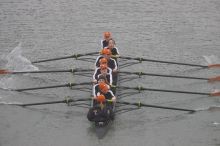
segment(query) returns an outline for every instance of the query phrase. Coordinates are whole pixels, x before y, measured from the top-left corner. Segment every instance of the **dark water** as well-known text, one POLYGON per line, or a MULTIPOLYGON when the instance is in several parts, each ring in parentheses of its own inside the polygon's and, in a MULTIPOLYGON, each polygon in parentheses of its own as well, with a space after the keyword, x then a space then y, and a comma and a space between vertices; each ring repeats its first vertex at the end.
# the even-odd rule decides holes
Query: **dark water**
MULTIPOLYGON (((147 58, 199 64, 208 64, 202 56, 207 56, 212 59, 211 55, 218 59, 220 55, 220 0, 156 0, 137 1, 127 0, 108 1, 96 0, 92 1, 80 0, 54 0, 22 1, 0 0, 0 68, 5 68, 7 63, 6 56, 20 43, 24 56, 32 61, 42 59, 69 55, 75 53, 86 53, 100 50, 100 40, 104 31, 111 31, 121 54, 127 56, 143 56, 147 58)), ((187 114, 186 112, 147 108, 119 115, 104 139, 99 140, 92 130, 91 125, 86 118, 87 109, 74 107, 69 107, 64 104, 55 104, 28 108, 0 105, 0 146, 49 145, 83 145, 133 145, 164 145, 168 146, 173 145, 205 146, 210 145, 216 146, 220 144, 220 109, 200 111, 194 114, 187 114)), ((135 102, 140 100, 146 103, 159 105, 193 109, 204 109, 214 105, 220 106, 220 97, 211 97, 199 95, 190 95, 170 93, 151 92, 147 91, 124 99, 135 102)), ((210 84, 204 81, 155 77, 144 77, 123 84, 134 86, 140 84, 146 87, 203 92, 209 92, 214 89, 220 89, 220 83, 210 84)), ((61 84, 69 82, 79 82, 91 79, 85 77, 73 76, 67 73, 61 74, 35 74, 11 76, 1 76, 1 84, 16 88, 61 84)), ((62 100, 64 96, 89 97, 90 93, 75 91, 65 88, 33 91, 25 93, 12 92, 3 90, 0 91, 0 102, 40 102, 56 100, 62 100)), ((191 67, 172 65, 165 65, 146 62, 123 69, 130 71, 140 71, 189 76, 208 77, 220 75, 219 69, 200 69, 191 67)), ((93 64, 70 59, 61 61, 40 64, 36 65, 40 70, 65 69, 76 67, 93 68, 93 64)))

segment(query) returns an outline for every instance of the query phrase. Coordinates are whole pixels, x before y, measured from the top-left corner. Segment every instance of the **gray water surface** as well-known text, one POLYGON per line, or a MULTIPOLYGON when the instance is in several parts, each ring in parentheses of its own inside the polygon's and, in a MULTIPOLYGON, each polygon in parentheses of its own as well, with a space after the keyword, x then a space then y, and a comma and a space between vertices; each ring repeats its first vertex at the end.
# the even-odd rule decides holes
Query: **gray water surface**
MULTIPOLYGON (((144 56, 151 59, 166 60, 206 65, 207 63, 203 57, 213 55, 220 58, 220 0, 214 0, 130 0, 115 0, 111 1, 95 0, 91 1, 79 0, 0 0, 0 68, 5 68, 7 63, 6 57, 20 42, 23 55, 31 61, 70 55, 74 53, 86 53, 100 50, 100 40, 104 31, 111 31, 122 55, 137 57, 144 56)), ((196 146, 220 146, 220 113, 219 109, 201 111, 193 114, 187 114, 187 112, 147 108, 118 115, 104 139, 99 140, 92 129, 91 124, 87 121, 86 116, 88 109, 75 107, 69 107, 64 104, 53 104, 25 108, 6 105, 0 105, 0 146, 22 146, 26 145, 37 146, 58 146, 63 145, 68 146, 72 145, 83 146, 111 145, 130 146, 136 145, 161 146, 181 145, 196 146)), ((134 102, 141 101, 149 104, 194 109, 204 109, 214 105, 220 106, 220 97, 211 97, 200 95, 191 95, 172 93, 151 92, 147 91, 123 99, 134 102)), ((0 102, 20 102, 25 103, 61 100, 66 96, 72 96, 80 98, 89 97, 90 93, 75 91, 68 88, 59 88, 24 92, 16 92, 0 90, 0 102)), ((146 87, 201 92, 210 92, 214 89, 220 89, 220 83, 209 84, 205 81, 154 77, 143 77, 123 84, 127 86, 136 86, 140 84, 146 87)), ((66 73, 56 74, 34 74, 10 76, 0 76, 1 84, 7 84, 14 88, 21 88, 42 86, 85 81, 91 80, 89 78, 76 76, 66 73)), ((159 73, 201 77, 212 77, 220 74, 220 69, 202 69, 191 67, 146 62, 122 69, 124 70, 159 73)), ((72 59, 38 64, 36 65, 40 70, 67 69, 74 67, 93 68, 93 63, 82 62, 72 59)))

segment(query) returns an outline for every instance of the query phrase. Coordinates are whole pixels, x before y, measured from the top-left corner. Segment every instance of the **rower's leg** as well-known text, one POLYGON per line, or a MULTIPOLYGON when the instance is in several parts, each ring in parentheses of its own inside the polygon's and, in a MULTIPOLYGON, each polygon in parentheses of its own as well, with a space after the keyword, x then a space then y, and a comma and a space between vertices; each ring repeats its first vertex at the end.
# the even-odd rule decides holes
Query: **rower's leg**
POLYGON ((94 120, 96 116, 96 112, 93 106, 92 108, 90 108, 87 115, 87 119, 90 121, 94 121, 94 120))
POLYGON ((113 108, 108 109, 110 110, 110 119, 113 120, 114 120, 115 115, 112 109, 113 108))
POLYGON ((109 105, 107 105, 106 109, 106 113, 108 120, 114 120, 114 118, 113 105, 111 104, 109 105))
POLYGON ((113 85, 116 85, 118 76, 117 73, 114 72, 112 73, 113 85))

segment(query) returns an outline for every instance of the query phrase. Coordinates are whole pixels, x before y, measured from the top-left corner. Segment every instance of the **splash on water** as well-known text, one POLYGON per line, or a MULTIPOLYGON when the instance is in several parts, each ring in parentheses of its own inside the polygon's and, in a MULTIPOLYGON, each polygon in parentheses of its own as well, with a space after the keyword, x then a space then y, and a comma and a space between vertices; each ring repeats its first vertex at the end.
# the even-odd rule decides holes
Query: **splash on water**
POLYGON ((216 127, 220 126, 220 123, 216 121, 214 121, 212 122, 213 126, 217 126, 216 127))
POLYGON ((217 56, 213 55, 209 55, 211 56, 203 56, 206 61, 208 64, 206 65, 215 64, 220 64, 220 60, 217 56))
MULTIPOLYGON (((6 69, 12 71, 32 71, 39 70, 36 66, 32 65, 31 61, 26 58, 23 55, 22 57, 22 52, 21 43, 19 43, 19 45, 14 48, 6 57, 7 63, 5 66, 6 69)), ((0 87, 4 89, 7 89, 13 87, 14 83, 14 77, 8 76, 10 77, 6 76, 0 79, 0 87)))
POLYGON ((3 89, 7 89, 15 87, 14 86, 14 81, 13 77, 4 77, 0 79, 0 88, 3 89))
POLYGON ((36 66, 32 65, 30 60, 29 60, 23 56, 22 57, 22 52, 21 43, 19 43, 19 45, 14 49, 10 52, 6 58, 8 62, 6 66, 7 69, 15 71, 34 71, 39 69, 36 66))

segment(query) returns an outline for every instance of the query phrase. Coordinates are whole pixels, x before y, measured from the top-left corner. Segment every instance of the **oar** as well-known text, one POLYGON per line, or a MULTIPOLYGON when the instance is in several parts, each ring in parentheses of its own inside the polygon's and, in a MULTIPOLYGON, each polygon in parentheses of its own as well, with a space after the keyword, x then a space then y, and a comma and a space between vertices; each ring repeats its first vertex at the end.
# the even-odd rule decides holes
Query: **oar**
POLYGON ((195 92, 187 91, 173 90, 161 89, 149 88, 145 88, 140 86, 136 87, 132 87, 120 86, 116 86, 115 88, 127 89, 131 89, 141 91, 145 91, 143 90, 150 91, 165 92, 179 93, 190 94, 204 95, 213 96, 220 96, 220 92, 213 92, 209 93, 203 92, 195 92))
POLYGON ((71 87, 79 85, 90 85, 91 84, 92 86, 92 82, 85 82, 81 83, 70 83, 59 85, 48 86, 40 87, 27 88, 19 89, 11 89, 11 91, 23 91, 32 90, 45 89, 52 88, 67 87, 71 87))
POLYGON ((119 58, 130 60, 136 60, 142 62, 142 61, 151 62, 163 63, 170 64, 182 65, 189 66, 197 67, 208 68, 215 68, 220 67, 220 64, 203 65, 193 64, 187 63, 183 63, 171 61, 166 61, 158 60, 148 59, 140 57, 132 57, 120 56, 119 58))
POLYGON ((218 76, 210 78, 195 77, 183 76, 172 75, 158 74, 151 73, 137 72, 133 72, 123 71, 119 71, 119 73, 127 74, 131 74, 138 75, 139 77, 143 75, 152 76, 168 77, 175 78, 179 78, 194 79, 201 80, 205 80, 209 82, 220 81, 220 76, 218 76))
POLYGON ((196 112, 196 110, 181 108, 169 107, 154 105, 152 105, 139 102, 134 103, 122 101, 117 101, 117 103, 128 105, 133 105, 139 107, 150 107, 154 108, 167 109, 174 110, 183 111, 187 111, 192 113, 196 112))
POLYGON ((72 58, 76 58, 76 59, 83 56, 87 56, 97 54, 99 54, 99 52, 92 52, 88 53, 80 54, 75 54, 68 56, 60 57, 49 59, 34 61, 31 63, 38 63, 52 61, 66 59, 72 58))
POLYGON ((91 98, 79 99, 70 99, 68 98, 64 100, 55 101, 45 102, 31 103, 24 104, 14 103, 0 103, 0 104, 13 105, 25 107, 26 106, 42 105, 49 104, 65 103, 67 104, 72 102, 85 101, 91 100, 91 98))
MULTIPOLYGON (((220 76, 218 76, 210 78, 195 77, 183 76, 172 75, 158 74, 149 73, 139 72, 133 72, 123 71, 119 71, 119 73, 128 74, 132 74, 140 76, 146 75, 149 76, 156 76, 165 77, 182 78, 190 79, 207 80, 209 82, 220 81, 220 76)), ((60 70, 56 70, 40 71, 12 71, 4 69, 0 70, 0 75, 3 74, 19 74, 36 73, 56 73, 69 72, 73 73, 78 72, 82 72, 93 71, 93 69, 76 69, 78 68, 74 69, 60 70)))
POLYGON ((20 71, 22 72, 16 71, 12 71, 4 69, 0 70, 0 74, 20 74, 35 73, 54 73, 69 72, 73 73, 77 72, 81 72, 94 71, 94 69, 76 69, 78 68, 74 69, 60 70, 55 70, 41 71, 20 71))

